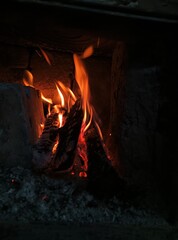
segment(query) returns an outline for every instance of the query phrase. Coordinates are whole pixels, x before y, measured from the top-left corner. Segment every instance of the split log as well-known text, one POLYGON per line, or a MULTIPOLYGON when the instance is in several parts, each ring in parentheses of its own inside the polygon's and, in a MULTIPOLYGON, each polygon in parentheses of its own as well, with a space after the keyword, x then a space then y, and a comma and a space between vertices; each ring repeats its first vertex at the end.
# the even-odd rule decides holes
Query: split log
POLYGON ((52 158, 52 152, 53 148, 57 141, 58 135, 58 114, 54 112, 52 112, 45 122, 44 130, 43 130, 42 134, 36 144, 34 145, 33 150, 33 161, 32 159, 35 168, 40 170, 47 168, 51 162, 52 158))
POLYGON ((76 151, 77 145, 78 140, 81 128, 83 117, 83 111, 81 107, 81 101, 79 100, 78 99, 71 109, 65 124, 64 127, 60 128, 59 131, 59 141, 55 156, 53 160, 51 165, 51 169, 53 169, 53 172, 58 172, 60 173, 68 171, 72 168, 76 151))
POLYGON ((118 174, 112 165, 111 161, 108 157, 106 151, 105 146, 101 139, 96 126, 94 122, 92 122, 91 126, 87 132, 86 135, 87 150, 88 156, 88 169, 87 173, 88 177, 88 190, 91 191, 99 196, 104 194, 109 196, 116 193, 119 186, 123 186, 123 180, 121 179, 120 178, 118 174), (117 188, 114 187, 117 186, 117 188))
POLYGON ((41 125, 44 121, 43 107, 39 91, 35 90, 34 88, 22 86, 21 84, 5 83, 1 83, 0 86, 0 166, 7 167, 21 166, 24 167, 31 167, 32 151, 32 145, 36 142, 38 138, 41 133, 41 125))

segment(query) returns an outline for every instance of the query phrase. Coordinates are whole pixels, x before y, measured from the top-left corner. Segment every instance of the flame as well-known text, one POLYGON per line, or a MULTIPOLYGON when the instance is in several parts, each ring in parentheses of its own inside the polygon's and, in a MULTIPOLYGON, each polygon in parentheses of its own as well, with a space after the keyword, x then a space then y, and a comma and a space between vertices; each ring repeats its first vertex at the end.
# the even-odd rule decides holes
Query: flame
POLYGON ((34 88, 33 81, 33 77, 32 73, 28 70, 25 70, 23 76, 23 82, 25 86, 29 86, 34 88))
POLYGON ((41 96, 42 100, 50 104, 52 104, 53 103, 51 98, 46 98, 41 92, 41 96))
POLYGON ((84 132, 87 130, 91 123, 92 119, 93 112, 92 107, 90 104, 90 93, 88 75, 85 69, 85 67, 80 57, 76 54, 73 55, 73 56, 75 67, 75 77, 77 82, 80 89, 82 102, 82 108, 84 113, 83 122, 86 126, 84 130, 84 132))
POLYGON ((52 152, 54 154, 56 152, 59 141, 57 140, 53 147, 52 152))
POLYGON ((67 102, 67 106, 66 106, 68 113, 70 110, 71 106, 75 103, 77 99, 75 95, 70 88, 66 87, 62 82, 58 81, 57 84, 61 89, 63 93, 64 98, 66 101, 67 102))
POLYGON ((51 62, 46 52, 41 48, 40 49, 40 50, 44 58, 49 65, 51 65, 51 62))
POLYGON ((93 46, 89 46, 89 47, 85 49, 85 50, 81 56, 81 58, 85 59, 86 58, 90 57, 93 53, 93 46))
MULTIPOLYGON (((90 126, 90 125, 94 123, 97 129, 102 141, 103 139, 102 133, 98 123, 98 119, 96 117, 96 113, 92 105, 91 106, 90 95, 89 78, 83 62, 83 58, 84 60, 93 54, 93 47, 89 46, 81 55, 73 54, 73 58, 75 67, 75 78, 79 88, 80 92, 81 103, 81 107, 83 111, 83 120, 79 136, 77 145, 77 149, 78 155, 83 162, 79 176, 82 177, 87 177, 88 162, 87 149, 87 145, 85 135, 85 133, 90 126)), ((68 87, 64 85, 60 80, 55 83, 58 96, 58 102, 52 107, 53 102, 51 98, 46 98, 41 92, 41 97, 43 101, 47 103, 46 108, 48 105, 48 113, 47 118, 51 114, 58 113, 58 118, 56 122, 57 129, 63 127, 66 121, 66 113, 69 113, 71 108, 76 102, 77 98, 73 91, 68 87)), ((33 76, 31 72, 27 70, 24 71, 23 81, 24 85, 34 87, 33 80, 33 76)), ((51 65, 50 59, 44 50, 40 49, 43 56, 48 64, 51 65)), ((60 144, 60 139, 58 135, 58 139, 53 146, 52 153, 55 154, 58 144, 60 144)), ((44 124, 40 124, 40 129, 43 130, 44 128, 44 124)), ((75 174, 73 171, 71 174, 75 174)))
POLYGON ((86 171, 87 171, 88 167, 88 161, 87 150, 87 146, 84 134, 85 124, 83 124, 81 128, 81 129, 78 141, 77 148, 78 154, 82 160, 84 164, 83 166, 83 170, 86 171))
POLYGON ((60 128, 64 125, 63 116, 64 112, 63 110, 65 106, 65 101, 64 96, 62 92, 59 88, 57 84, 56 85, 57 91, 59 95, 60 100, 60 104, 58 104, 54 106, 57 113, 58 113, 59 127, 60 128))
POLYGON ((56 87, 60 98, 60 103, 62 108, 63 107, 65 106, 65 102, 64 97, 61 91, 57 85, 56 83, 56 87))

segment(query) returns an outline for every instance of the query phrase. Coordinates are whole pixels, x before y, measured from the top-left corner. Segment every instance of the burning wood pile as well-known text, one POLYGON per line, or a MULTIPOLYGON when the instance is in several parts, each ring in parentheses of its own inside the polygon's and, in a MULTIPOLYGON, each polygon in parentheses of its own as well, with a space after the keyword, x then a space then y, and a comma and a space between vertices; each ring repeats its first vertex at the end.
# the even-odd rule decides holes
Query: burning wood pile
MULTIPOLYGON (((86 49, 81 55, 74 54, 73 57, 75 68, 75 76, 74 81, 76 81, 78 88, 74 94, 72 86, 68 87, 61 82, 60 81, 56 82, 57 101, 52 99, 46 98, 41 92, 41 97, 43 101, 45 109, 47 109, 46 118, 45 122, 40 124, 41 126, 42 132, 37 141, 33 147, 33 159, 32 159, 34 170, 52 176, 59 176, 66 173, 72 175, 87 178, 89 183, 89 187, 92 186, 92 189, 100 189, 105 192, 106 188, 111 193, 115 184, 121 183, 121 180, 113 167, 110 159, 108 156, 106 147, 103 140, 102 132, 99 126, 99 120, 90 100, 90 94, 89 81, 83 60, 93 54, 93 47, 91 46, 86 49)), ((33 76, 30 71, 25 70, 23 80, 24 85, 33 87, 33 76)), ((43 55, 48 63, 50 64, 50 60, 44 51, 42 50, 43 55)))

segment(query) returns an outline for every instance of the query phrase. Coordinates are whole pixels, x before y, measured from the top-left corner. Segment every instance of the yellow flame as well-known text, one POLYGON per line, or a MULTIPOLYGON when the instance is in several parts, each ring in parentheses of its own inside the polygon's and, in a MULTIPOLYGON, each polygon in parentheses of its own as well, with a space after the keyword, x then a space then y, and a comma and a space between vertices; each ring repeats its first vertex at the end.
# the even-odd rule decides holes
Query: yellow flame
POLYGON ((59 123, 59 127, 60 129, 63 125, 63 114, 61 113, 60 112, 58 116, 59 123))
POLYGON ((61 107, 64 107, 65 105, 64 97, 61 91, 57 85, 56 83, 56 87, 60 98, 61 103, 61 107))
POLYGON ((59 90, 59 87, 62 91, 63 96, 65 100, 65 103, 67 103, 67 106, 64 107, 66 107, 68 112, 70 111, 71 106, 75 103, 76 99, 76 96, 75 95, 70 88, 66 87, 62 82, 58 81, 56 82, 58 83, 56 83, 58 87, 59 90))
POLYGON ((51 98, 48 98, 44 97, 44 96, 41 92, 41 96, 42 100, 50 104, 52 104, 53 103, 51 98))

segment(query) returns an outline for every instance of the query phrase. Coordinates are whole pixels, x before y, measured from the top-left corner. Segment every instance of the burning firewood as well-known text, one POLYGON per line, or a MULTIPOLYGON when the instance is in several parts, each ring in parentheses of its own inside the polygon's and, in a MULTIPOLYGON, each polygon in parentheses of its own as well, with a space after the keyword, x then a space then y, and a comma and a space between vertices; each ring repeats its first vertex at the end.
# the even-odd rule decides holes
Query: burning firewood
POLYGON ((80 99, 76 101, 76 102, 72 107, 67 117, 65 125, 61 128, 59 130, 59 141, 56 152, 53 159, 50 167, 51 167, 52 171, 57 172, 65 172, 70 170, 73 165, 78 140, 81 128, 83 117, 83 111, 81 107, 81 103, 80 99))
POLYGON ((54 111, 53 113, 53 110, 46 120, 42 134, 38 140, 36 144, 33 148, 33 163, 36 169, 42 169, 40 170, 47 168, 51 161, 53 152, 53 149, 57 141, 58 135, 58 114, 54 111))
POLYGON ((117 186, 121 186, 123 184, 123 180, 121 180, 118 174, 112 165, 111 161, 108 157, 105 148, 104 144, 101 139, 97 128, 94 122, 93 121, 90 127, 87 131, 85 136, 87 145, 88 161, 88 169, 87 173, 88 177, 88 189, 93 192, 97 194, 98 196, 103 194, 108 195, 116 193, 117 189, 115 188, 116 184, 117 186))

